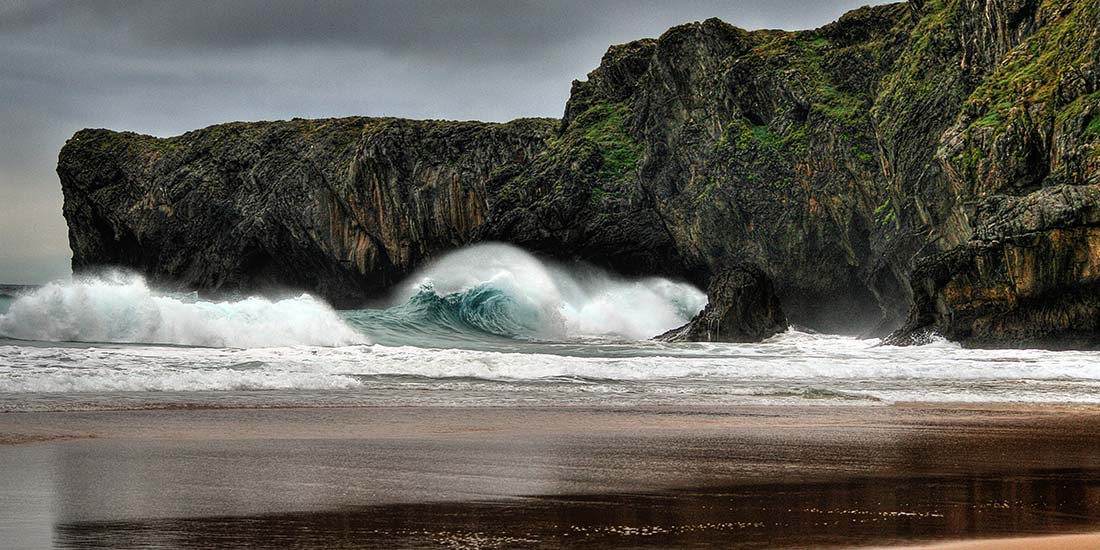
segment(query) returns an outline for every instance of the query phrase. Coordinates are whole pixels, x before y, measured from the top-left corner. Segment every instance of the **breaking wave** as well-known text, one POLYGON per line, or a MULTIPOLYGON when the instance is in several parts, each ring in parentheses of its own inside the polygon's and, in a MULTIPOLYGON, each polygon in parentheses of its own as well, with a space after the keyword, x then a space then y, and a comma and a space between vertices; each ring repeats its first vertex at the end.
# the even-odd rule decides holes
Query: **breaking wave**
POLYGON ((499 337, 546 341, 565 341, 596 338, 619 340, 644 340, 684 324, 706 305, 706 295, 691 285, 654 277, 634 280, 623 279, 591 266, 565 266, 543 261, 513 246, 488 242, 449 253, 411 277, 396 293, 394 306, 383 310, 363 310, 347 313, 347 319, 380 343, 406 344, 413 335, 422 345, 424 336, 476 339, 499 337))
POLYGON ((200 300, 194 296, 159 293, 150 288, 141 277, 116 273, 76 280, 71 283, 52 283, 17 298, 11 303, 6 314, 0 316, 0 335, 12 338, 41 341, 166 344, 213 347, 251 348, 301 345, 320 346, 342 346, 369 343, 367 338, 347 325, 336 312, 320 301, 307 295, 278 300, 251 297, 237 301, 212 302, 200 300))
POLYGON ((0 336, 34 341, 180 345, 237 348, 280 347, 300 345, 330 347, 373 343, 435 347, 478 347, 499 345, 500 341, 570 341, 595 338, 625 341, 644 340, 685 323, 705 305, 707 296, 690 285, 657 278, 626 280, 589 266, 562 266, 542 261, 513 246, 489 243, 451 252, 420 271, 395 293, 392 307, 338 312, 308 294, 279 300, 255 297, 223 302, 202 301, 194 295, 163 293, 149 287, 140 276, 117 273, 79 279, 70 283, 51 283, 16 298, 0 316, 0 336))

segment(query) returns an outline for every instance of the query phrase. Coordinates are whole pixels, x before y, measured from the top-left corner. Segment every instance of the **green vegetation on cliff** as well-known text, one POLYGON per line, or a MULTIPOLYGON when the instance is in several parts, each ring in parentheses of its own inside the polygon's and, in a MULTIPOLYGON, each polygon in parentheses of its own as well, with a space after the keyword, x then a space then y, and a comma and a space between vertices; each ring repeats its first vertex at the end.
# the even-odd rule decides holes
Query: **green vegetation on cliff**
POLYGON ((1096 133, 1093 129, 1100 97, 1096 90, 1100 64, 1100 37, 1096 28, 1100 23, 1100 4, 1093 2, 1045 0, 1035 8, 1035 18, 1043 23, 1037 30, 1014 45, 966 99, 957 126, 951 131, 959 135, 961 144, 951 150, 950 161, 959 173, 957 178, 985 192, 995 192, 1010 188, 1026 189, 1043 183, 1044 177, 1053 181, 1073 181, 1095 170, 1100 156, 1094 144, 1096 133), (1086 139, 1068 148, 1062 138, 1068 135, 1086 139), (1050 159, 1045 153, 1047 139, 1060 153, 1050 159), (988 155, 991 150, 1012 153, 995 156, 988 155))
POLYGON ((628 105, 613 103, 594 103, 575 117, 565 131, 547 141, 547 148, 538 155, 530 170, 513 178, 499 191, 501 200, 523 200, 534 186, 549 185, 560 200, 562 194, 587 194, 591 202, 600 203, 620 193, 622 185, 635 178, 641 147, 628 132, 630 113, 628 105))
POLYGON ((598 186, 603 187, 605 183, 618 182, 633 176, 637 168, 641 147, 628 132, 628 123, 630 116, 629 106, 622 104, 596 104, 576 117, 565 139, 574 147, 583 149, 592 148, 599 154, 600 165, 596 172, 598 186))

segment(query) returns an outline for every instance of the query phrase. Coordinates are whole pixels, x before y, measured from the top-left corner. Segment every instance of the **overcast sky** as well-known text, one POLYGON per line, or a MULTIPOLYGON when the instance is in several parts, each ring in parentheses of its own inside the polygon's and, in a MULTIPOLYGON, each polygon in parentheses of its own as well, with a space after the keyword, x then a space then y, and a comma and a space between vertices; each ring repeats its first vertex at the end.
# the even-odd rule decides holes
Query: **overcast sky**
POLYGON ((166 136, 224 121, 362 115, 502 121, 525 116, 561 116, 572 79, 581 78, 597 65, 608 45, 658 35, 675 24, 716 17, 745 28, 813 29, 868 0, 528 1, 284 1, 280 0, 186 1, 40 1, 0 0, 0 282, 35 283, 68 276, 70 255, 55 168, 57 153, 69 135, 84 127, 103 127, 166 136))

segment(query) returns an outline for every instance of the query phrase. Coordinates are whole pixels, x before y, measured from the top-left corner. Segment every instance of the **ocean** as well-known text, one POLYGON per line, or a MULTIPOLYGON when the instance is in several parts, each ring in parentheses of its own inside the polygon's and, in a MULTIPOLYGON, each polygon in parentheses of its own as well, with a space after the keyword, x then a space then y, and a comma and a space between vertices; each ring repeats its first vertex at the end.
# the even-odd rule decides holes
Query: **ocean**
POLYGON ((577 406, 831 404, 879 406, 898 402, 1100 404, 1100 352, 966 349, 944 340, 907 348, 882 345, 879 340, 823 334, 796 328, 757 344, 657 342, 650 338, 685 323, 706 305, 706 295, 689 284, 658 278, 626 279, 592 267, 554 264, 507 245, 484 244, 450 253, 419 271, 396 289, 388 301, 364 310, 335 310, 307 294, 211 301, 192 294, 159 291, 137 275, 115 273, 15 290, 0 299, 0 411, 40 411, 169 408, 378 406, 382 405, 485 406, 577 406))

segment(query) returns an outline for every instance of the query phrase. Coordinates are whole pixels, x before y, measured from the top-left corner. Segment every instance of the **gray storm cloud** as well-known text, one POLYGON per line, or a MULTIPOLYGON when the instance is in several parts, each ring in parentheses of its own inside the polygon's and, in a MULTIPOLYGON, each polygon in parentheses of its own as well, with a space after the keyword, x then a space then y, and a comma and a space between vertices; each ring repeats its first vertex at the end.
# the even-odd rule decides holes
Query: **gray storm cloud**
POLYGON ((222 121, 360 115, 505 121, 519 116, 561 116, 571 82, 595 67, 608 45, 658 35, 670 26, 715 16, 745 28, 813 28, 866 1, 650 1, 560 2, 487 0, 475 1, 277 1, 237 0, 232 2, 108 1, 0 1, 0 282, 39 282, 68 275, 69 253, 59 185, 53 171, 58 150, 72 133, 83 127, 104 127, 166 136, 222 121))

